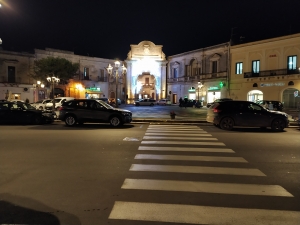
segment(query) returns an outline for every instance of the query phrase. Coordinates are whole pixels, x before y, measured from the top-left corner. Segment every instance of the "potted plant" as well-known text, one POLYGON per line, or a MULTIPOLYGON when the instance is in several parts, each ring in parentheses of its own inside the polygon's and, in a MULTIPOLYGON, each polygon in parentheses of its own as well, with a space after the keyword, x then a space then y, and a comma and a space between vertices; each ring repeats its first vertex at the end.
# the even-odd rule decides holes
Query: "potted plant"
POLYGON ((175 119, 176 113, 173 111, 171 111, 170 114, 171 119, 175 119))

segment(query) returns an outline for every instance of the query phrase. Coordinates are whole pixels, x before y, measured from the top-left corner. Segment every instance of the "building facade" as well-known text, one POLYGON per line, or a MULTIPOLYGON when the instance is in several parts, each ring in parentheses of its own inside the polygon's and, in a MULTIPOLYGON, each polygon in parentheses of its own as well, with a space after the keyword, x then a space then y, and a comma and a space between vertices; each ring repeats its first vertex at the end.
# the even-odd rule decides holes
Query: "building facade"
POLYGON ((229 96, 236 100, 246 100, 250 101, 265 100, 277 100, 283 102, 285 108, 296 108, 300 101, 300 45, 300 34, 293 34, 295 35, 290 35, 243 44, 230 47, 230 62, 231 68, 229 90, 229 96))
POLYGON ((228 96, 228 90, 229 62, 228 64, 229 56, 229 42, 217 45, 171 56, 168 57, 167 78, 167 96, 171 101, 174 104, 178 102, 179 98, 187 98, 191 100, 197 100, 202 101, 205 106, 207 102, 211 102, 219 98, 224 98, 228 96))
POLYGON ((115 60, 92 57, 76 55, 72 52, 46 48, 45 50, 35 49, 34 54, 0 50, 0 99, 7 99, 11 100, 16 99, 24 100, 28 99, 30 103, 33 102, 44 99, 50 98, 52 89, 50 84, 46 81, 41 81, 45 86, 37 85, 37 81, 31 77, 34 61, 37 60, 48 57, 57 57, 64 58, 73 63, 79 63, 79 69, 72 79, 65 83, 61 82, 54 87, 54 97, 67 96, 78 98, 85 98, 114 97, 116 89, 115 90, 116 81, 114 78, 110 78, 106 70, 108 64, 113 64, 115 60))
POLYGON ((126 80, 123 82, 126 83, 126 88, 124 88, 124 91, 128 100, 128 103, 132 103, 135 99, 150 98, 157 100, 165 97, 166 83, 166 68, 167 62, 164 54, 162 50, 163 45, 156 45, 150 41, 143 41, 136 45, 130 45, 131 49, 128 54, 126 59, 127 69, 126 80))

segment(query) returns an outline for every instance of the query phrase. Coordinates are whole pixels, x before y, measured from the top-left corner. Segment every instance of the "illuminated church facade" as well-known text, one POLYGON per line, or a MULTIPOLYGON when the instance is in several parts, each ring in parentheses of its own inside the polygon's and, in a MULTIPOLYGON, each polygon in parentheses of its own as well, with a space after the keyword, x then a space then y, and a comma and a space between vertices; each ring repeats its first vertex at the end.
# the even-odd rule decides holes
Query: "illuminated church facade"
POLYGON ((163 45, 156 45, 150 41, 143 41, 136 45, 130 45, 131 49, 129 52, 125 61, 126 62, 127 70, 125 88, 127 94, 126 96, 129 103, 137 99, 150 98, 157 100, 165 97, 166 77, 166 71, 167 61, 165 55, 162 50, 163 45))

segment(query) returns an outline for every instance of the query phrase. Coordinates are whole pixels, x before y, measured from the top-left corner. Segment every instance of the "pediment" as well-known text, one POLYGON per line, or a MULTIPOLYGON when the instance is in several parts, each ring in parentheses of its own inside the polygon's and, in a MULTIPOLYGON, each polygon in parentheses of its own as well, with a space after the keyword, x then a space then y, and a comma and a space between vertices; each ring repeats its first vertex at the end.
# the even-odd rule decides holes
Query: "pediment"
POLYGON ((212 61, 216 61, 220 59, 221 57, 221 55, 217 53, 216 53, 214 54, 210 57, 211 62, 212 61))

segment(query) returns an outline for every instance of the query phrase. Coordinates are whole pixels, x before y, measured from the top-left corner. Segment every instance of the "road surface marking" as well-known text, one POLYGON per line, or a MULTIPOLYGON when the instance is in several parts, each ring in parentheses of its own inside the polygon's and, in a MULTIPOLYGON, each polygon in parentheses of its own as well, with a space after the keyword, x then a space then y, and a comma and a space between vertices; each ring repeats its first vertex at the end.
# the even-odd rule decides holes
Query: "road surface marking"
POLYGON ((124 189, 154 190, 165 191, 172 191, 195 192, 213 193, 224 194, 251 195, 268 196, 293 197, 295 197, 287 191, 282 187, 278 185, 270 185, 248 184, 226 183, 202 182, 185 181, 167 180, 162 180, 140 179, 125 179, 125 180, 121 188, 124 189))
POLYGON ((141 203, 143 202, 128 202, 116 201, 110 214, 109 219, 131 220, 140 221, 166 222, 173 223, 199 224, 238 225, 267 225, 265 224, 274 225, 299 225, 300 217, 300 212, 296 211, 273 210, 259 209, 235 208, 216 207, 208 206, 201 206, 177 204, 141 203))
MULTIPOLYGON (((145 135, 160 135, 164 136, 168 135, 173 136, 202 136, 203 134, 207 134, 207 132, 203 131, 195 133, 190 133, 174 132, 163 132, 159 131, 161 132, 146 132, 145 135)), ((211 137, 211 134, 210 135, 211 137)))
MULTIPOLYGON (((144 135, 143 140, 155 139, 162 140, 189 140, 198 141, 202 140, 211 141, 209 140, 214 141, 215 141, 219 140, 217 138, 205 137, 169 137, 153 136, 145 136, 144 135)), ((204 135, 202 136, 206 136, 208 135, 204 135)))
MULTIPOLYGON (((169 133, 173 134, 174 132, 174 134, 178 133, 179 134, 183 134, 184 132, 188 134, 190 133, 186 132, 186 130, 173 130, 175 129, 169 130, 162 130, 158 129, 160 130, 147 130, 146 133, 169 133)), ((206 131, 200 130, 194 130, 191 132, 197 133, 195 134, 202 133, 207 133, 206 131)))
POLYGON ((224 146, 225 146, 225 144, 221 142, 191 142, 175 141, 141 141, 141 144, 166 144, 183 145, 202 145, 200 146, 207 145, 224 146))
POLYGON ((230 153, 235 153, 232 149, 224 148, 208 148, 184 147, 162 147, 144 146, 139 146, 138 150, 145 151, 175 151, 192 152, 213 152, 230 153))
POLYGON ((134 159, 141 159, 160 160, 174 160, 193 161, 205 161, 224 162, 230 162, 243 163, 247 163, 247 162, 244 158, 240 157, 228 157, 208 156, 193 156, 173 155, 163 155, 143 154, 137 154, 134 159))
POLYGON ((255 176, 267 176, 259 170, 258 169, 244 168, 238 168, 216 167, 209 167, 193 166, 189 166, 167 165, 154 165, 132 164, 129 170, 132 171, 142 171, 161 172, 165 172, 186 173, 190 173, 209 174, 213 174, 232 175, 236 175, 255 176))

